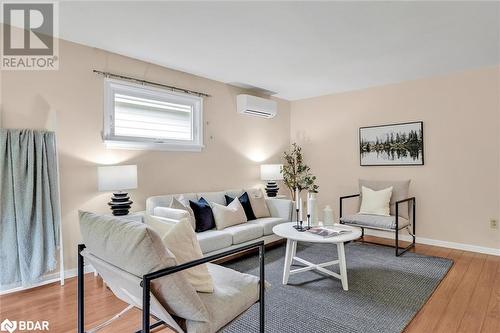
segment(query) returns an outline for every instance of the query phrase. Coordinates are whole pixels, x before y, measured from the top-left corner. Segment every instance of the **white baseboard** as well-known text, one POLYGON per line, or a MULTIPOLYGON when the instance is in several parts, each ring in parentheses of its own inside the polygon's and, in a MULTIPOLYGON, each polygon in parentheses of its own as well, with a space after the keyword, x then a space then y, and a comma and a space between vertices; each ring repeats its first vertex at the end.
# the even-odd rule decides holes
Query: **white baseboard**
MULTIPOLYGON (((416 236, 416 243, 436 246, 455 249, 487 254, 491 255, 500 256, 500 249, 479 246, 468 244, 452 242, 420 237, 416 236)), ((394 239, 394 233, 381 231, 377 230, 373 230, 365 229, 365 234, 385 238, 389 238, 394 239)), ((399 239, 406 241, 411 241, 412 239, 410 235, 404 234, 400 234, 399 239)))
MULTIPOLYGON (((60 282, 60 276, 59 272, 54 272, 56 273, 51 273, 44 276, 41 281, 35 284, 26 287, 22 287, 17 284, 2 286, 0 290, 0 295, 8 294, 11 293, 25 290, 41 286, 56 282, 60 282)), ((75 268, 73 269, 65 270, 64 275, 65 279, 71 278, 77 276, 77 269, 75 268)), ((90 265, 84 265, 84 273, 89 273, 94 272, 94 268, 90 265)))

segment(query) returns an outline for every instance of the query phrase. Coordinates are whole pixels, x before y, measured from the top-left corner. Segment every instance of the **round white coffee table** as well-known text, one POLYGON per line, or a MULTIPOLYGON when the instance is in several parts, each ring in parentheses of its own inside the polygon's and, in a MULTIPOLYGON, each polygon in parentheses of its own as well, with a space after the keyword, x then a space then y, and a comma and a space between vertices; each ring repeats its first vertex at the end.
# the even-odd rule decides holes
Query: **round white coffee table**
POLYGON ((343 289, 347 291, 348 287, 346 264, 344 247, 344 243, 361 237, 361 229, 354 227, 337 224, 328 227, 337 230, 348 230, 351 232, 337 236, 326 238, 322 236, 316 235, 306 231, 300 232, 294 228, 295 222, 281 223, 273 228, 274 234, 287 239, 283 278, 283 284, 287 285, 290 274, 291 275, 312 270, 316 270, 322 273, 332 276, 341 280, 343 289), (338 258, 339 259, 319 264, 315 264, 300 258, 296 256, 296 250, 297 242, 320 243, 337 244, 338 258), (306 267, 290 270, 293 260, 295 260, 306 265, 306 267), (324 268, 329 266, 339 264, 340 274, 324 268))

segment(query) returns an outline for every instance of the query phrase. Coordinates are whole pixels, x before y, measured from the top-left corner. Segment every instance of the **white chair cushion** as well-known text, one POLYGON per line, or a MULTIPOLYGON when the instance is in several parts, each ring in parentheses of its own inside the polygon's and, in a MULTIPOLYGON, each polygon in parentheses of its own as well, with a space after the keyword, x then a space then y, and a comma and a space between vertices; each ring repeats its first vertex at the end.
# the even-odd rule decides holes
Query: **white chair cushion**
MULTIPOLYGON (((195 233, 188 219, 185 218, 176 223, 171 223, 166 221, 159 217, 154 217, 146 214, 144 222, 159 234, 164 244, 175 256, 177 263, 181 264, 203 258, 203 255, 195 233)), ((184 274, 193 287, 200 292, 213 292, 213 282, 207 268, 206 264, 202 264, 183 271, 184 274)))
POLYGON ((369 214, 386 216, 390 216, 390 207, 389 205, 392 193, 392 187, 377 191, 371 189, 363 186, 362 189, 362 200, 360 209, 359 214, 369 214))
POLYGON ((224 230, 220 231, 216 230, 209 230, 202 232, 196 233, 197 238, 201 249, 203 253, 207 253, 219 250, 228 247, 232 245, 232 235, 224 230))
POLYGON ((233 200, 230 204, 226 206, 213 202, 211 204, 217 230, 222 230, 228 227, 236 225, 247 222, 247 218, 243 207, 239 200, 233 200))
POLYGON ((217 265, 212 264, 208 264, 209 271, 214 281, 214 292, 210 294, 200 294, 200 297, 208 312, 209 316, 209 321, 205 323, 186 320, 187 332, 194 333, 211 333, 216 332, 250 307, 259 300, 259 278, 251 275, 238 272, 234 270, 217 265))
POLYGON ((252 240, 259 238, 263 236, 263 231, 264 229, 262 225, 258 224, 245 223, 227 228, 223 231, 229 233, 232 237, 232 245, 243 243, 247 241, 252 240))
POLYGON ((152 215, 164 218, 175 220, 188 219, 194 231, 195 226, 194 225, 194 219, 189 212, 185 209, 180 208, 180 209, 176 208, 166 207, 156 207, 153 209, 153 213, 152 215))
MULTIPOLYGON (((373 215, 357 214, 342 217, 340 220, 342 223, 355 225, 356 226, 363 226, 382 229, 395 229, 395 216, 385 216, 373 215)), ((398 228, 401 229, 409 225, 409 220, 399 216, 398 223, 398 228)))
POLYGON ((247 222, 250 224, 254 224, 261 225, 263 228, 263 233, 265 236, 273 234, 273 230, 272 232, 273 227, 281 223, 287 222, 284 218, 276 217, 270 217, 266 218, 261 218, 251 221, 247 222))

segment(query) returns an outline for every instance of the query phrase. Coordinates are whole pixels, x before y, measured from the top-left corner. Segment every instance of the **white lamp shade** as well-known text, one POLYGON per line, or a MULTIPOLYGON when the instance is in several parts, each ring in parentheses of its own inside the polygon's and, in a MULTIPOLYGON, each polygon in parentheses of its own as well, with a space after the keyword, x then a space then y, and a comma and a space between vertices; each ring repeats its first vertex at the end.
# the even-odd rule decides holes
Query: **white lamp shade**
POLYGON ((261 176, 261 180, 266 180, 264 181, 273 180, 282 180, 283 178, 283 174, 282 176, 281 170, 283 166, 282 164, 263 164, 265 165, 261 165, 261 169, 260 172, 261 176))
POLYGON ((117 165, 115 166, 104 166, 98 167, 98 191, 116 191, 130 189, 137 189, 137 165, 117 165))

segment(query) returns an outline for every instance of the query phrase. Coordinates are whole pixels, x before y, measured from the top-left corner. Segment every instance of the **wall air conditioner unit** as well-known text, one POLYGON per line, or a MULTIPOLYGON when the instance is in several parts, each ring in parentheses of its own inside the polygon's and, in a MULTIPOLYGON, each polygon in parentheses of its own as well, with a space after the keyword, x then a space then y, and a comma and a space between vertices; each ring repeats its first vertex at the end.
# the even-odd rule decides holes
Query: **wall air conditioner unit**
POLYGON ((275 101, 250 95, 245 94, 241 94, 237 96, 237 111, 242 114, 259 117, 266 118, 274 118, 277 113, 277 102, 275 101))

